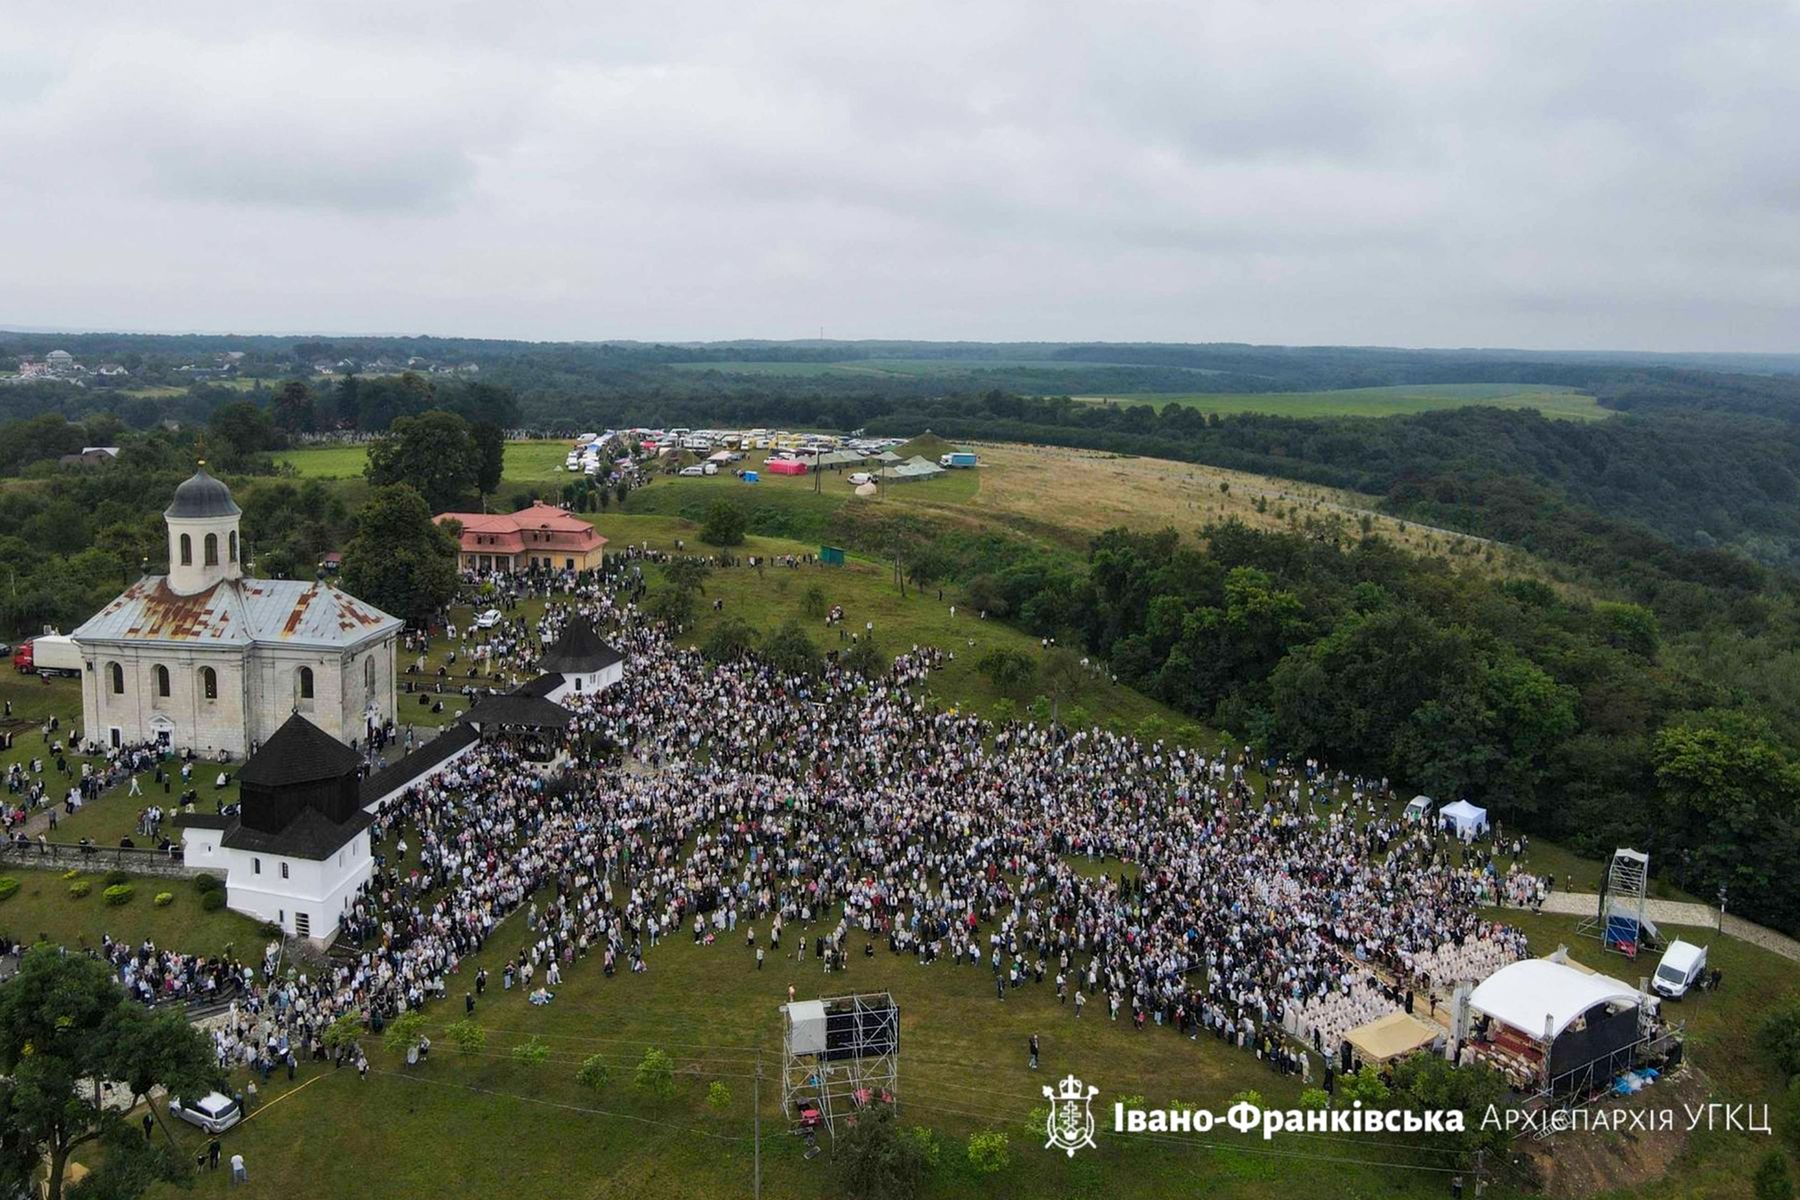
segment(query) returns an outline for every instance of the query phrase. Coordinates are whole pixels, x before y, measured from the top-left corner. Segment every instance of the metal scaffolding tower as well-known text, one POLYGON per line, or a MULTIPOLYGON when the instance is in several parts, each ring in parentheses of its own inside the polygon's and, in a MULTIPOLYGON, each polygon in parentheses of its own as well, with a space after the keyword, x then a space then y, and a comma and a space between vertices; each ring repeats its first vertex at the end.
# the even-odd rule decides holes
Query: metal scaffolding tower
POLYGON ((898 1007, 887 992, 833 997, 784 1005, 784 1059, 781 1096, 786 1117, 797 1132, 823 1128, 834 1139, 841 1121, 876 1103, 896 1103, 899 1038, 898 1007))
POLYGON ((1648 854, 1623 848, 1615 851, 1602 886, 1596 916, 1578 925, 1578 932, 1601 938, 1604 948, 1634 959, 1652 930, 1646 916, 1648 872, 1648 854))

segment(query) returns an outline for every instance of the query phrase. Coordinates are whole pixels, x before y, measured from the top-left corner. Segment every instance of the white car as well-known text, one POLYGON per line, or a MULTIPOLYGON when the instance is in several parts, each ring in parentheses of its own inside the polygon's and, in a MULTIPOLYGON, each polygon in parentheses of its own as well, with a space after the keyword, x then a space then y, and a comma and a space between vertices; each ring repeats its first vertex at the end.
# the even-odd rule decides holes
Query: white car
POLYGON ((241 1108, 235 1099, 215 1091, 191 1103, 176 1097, 170 1099, 168 1111, 175 1116, 213 1134, 221 1133, 239 1123, 243 1116, 241 1108))
POLYGON ((503 619, 502 614, 496 609, 491 608, 475 616, 474 627, 481 629, 490 629, 500 624, 503 619))
POLYGON ((688 477, 698 477, 706 475, 703 467, 699 465, 692 465, 683 468, 678 472, 679 476, 688 477))
POLYGON ((864 472, 851 473, 848 479, 848 483, 853 486, 858 486, 873 481, 873 477, 870 473, 864 472))

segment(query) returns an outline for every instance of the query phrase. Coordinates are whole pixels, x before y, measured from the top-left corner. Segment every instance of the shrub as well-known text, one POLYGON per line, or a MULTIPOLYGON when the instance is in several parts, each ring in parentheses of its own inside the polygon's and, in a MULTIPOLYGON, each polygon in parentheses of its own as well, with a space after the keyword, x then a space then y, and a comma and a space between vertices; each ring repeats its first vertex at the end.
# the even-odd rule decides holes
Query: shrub
POLYGON ((259 935, 264 938, 275 939, 283 936, 283 931, 280 925, 271 921, 265 921, 259 927, 259 935))
POLYGON ((173 893, 167 892, 159 892, 153 898, 153 905, 156 907, 166 907, 170 905, 174 898, 173 893))
POLYGON ((85 880, 77 880, 69 885, 69 893, 72 898, 79 899, 84 898, 92 892, 92 882, 85 880))
POLYGON ((666 1100, 674 1094, 674 1064, 672 1058, 665 1051, 655 1048, 648 1048, 634 1072, 634 1084, 638 1089, 659 1100, 666 1100))
POLYGON ((200 906, 203 911, 212 912, 224 908, 226 904, 226 894, 222 891, 206 891, 201 897, 200 906))
POLYGON ((526 1042, 515 1045, 510 1052, 514 1062, 526 1066, 536 1067, 544 1065, 550 1057, 550 1048, 547 1042, 534 1034, 526 1042))
POLYGON ((902 1139, 913 1144, 928 1170, 935 1170, 939 1166, 941 1158, 941 1148, 939 1138, 935 1130, 925 1126, 911 1126, 902 1131, 902 1139))
POLYGON ((1785 1076, 1800 1075, 1800 999, 1793 999, 1770 1010, 1761 1025, 1758 1038, 1775 1067, 1785 1076))
POLYGON ((121 883, 106 887, 103 892, 103 898, 106 905, 111 906, 121 906, 129 902, 134 894, 134 887, 130 884, 121 883))
POLYGON ((1794 1190, 1784 1158, 1780 1151, 1772 1150, 1765 1156, 1754 1175, 1753 1194, 1756 1200, 1793 1200, 1794 1190))
POLYGON ((1006 1133, 995 1131, 972 1133, 968 1139, 966 1152, 969 1165, 978 1175, 991 1175, 1005 1170, 1010 1163, 1010 1139, 1006 1133))
POLYGON ((71 868, 63 872, 61 877, 65 880, 73 880, 77 878, 80 872, 76 869, 71 868))
POLYGON ((10 898, 19 891, 21 885, 19 879, 12 877, 0 877, 0 901, 10 898))
POLYGON ((355 1046, 363 1031, 359 1017, 353 1013, 345 1013, 337 1017, 324 1033, 323 1040, 327 1048, 335 1051, 355 1046))
POLYGON ((715 1080, 709 1086, 706 1097, 706 1104, 715 1111, 721 1112, 730 1106, 732 1099, 732 1094, 728 1086, 722 1081, 715 1080))
POLYGON ((610 1078, 610 1069, 601 1055, 596 1054, 587 1058, 581 1065, 576 1074, 577 1082, 590 1090, 598 1092, 604 1089, 610 1078))
POLYGON ((1300 1108, 1307 1110, 1324 1110, 1330 1107, 1330 1095, 1320 1088, 1307 1088, 1300 1093, 1298 1102, 1300 1108))
POLYGON ((426 1024, 423 1015, 414 1010, 396 1017, 386 1028, 383 1035, 383 1047, 391 1053, 403 1055, 416 1046, 426 1024))
POLYGON ((118 869, 114 869, 105 873, 104 882, 109 886, 131 883, 131 876, 125 871, 118 869))
POLYGON ((485 1030, 471 1018, 466 1017, 446 1026, 446 1033, 462 1053, 472 1055, 480 1052, 485 1048, 486 1040, 485 1030))
POLYGON ((218 877, 208 873, 199 873, 193 879, 194 888, 199 892, 204 893, 223 890, 224 884, 218 877))

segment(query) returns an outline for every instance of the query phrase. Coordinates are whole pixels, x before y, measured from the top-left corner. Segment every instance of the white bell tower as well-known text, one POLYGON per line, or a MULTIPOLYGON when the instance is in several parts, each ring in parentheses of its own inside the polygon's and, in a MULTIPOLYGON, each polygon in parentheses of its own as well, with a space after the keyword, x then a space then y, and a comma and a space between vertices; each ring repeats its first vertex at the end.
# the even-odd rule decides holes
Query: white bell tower
POLYGON ((224 483, 208 474, 203 460, 194 476, 181 484, 165 514, 169 541, 169 588, 178 595, 194 595, 225 581, 242 577, 239 529, 241 512, 224 483))

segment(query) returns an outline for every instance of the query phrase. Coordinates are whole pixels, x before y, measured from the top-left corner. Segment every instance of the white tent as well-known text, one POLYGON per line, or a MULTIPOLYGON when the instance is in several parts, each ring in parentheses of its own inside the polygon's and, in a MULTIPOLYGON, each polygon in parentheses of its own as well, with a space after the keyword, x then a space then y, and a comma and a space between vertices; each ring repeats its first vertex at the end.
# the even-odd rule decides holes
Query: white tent
POLYGON ((1439 826, 1448 827, 1460 837, 1471 838, 1487 830, 1488 823, 1486 810, 1473 805, 1465 800, 1458 800, 1439 809, 1439 826))
POLYGON ((1403 817, 1408 820, 1423 820, 1428 814, 1435 802, 1431 797, 1421 794, 1414 797, 1409 801, 1404 810, 1403 817))
POLYGON ((1550 959, 1529 959, 1505 966, 1475 988, 1469 998, 1470 1007, 1534 1039, 1555 1040, 1573 1021, 1597 1005, 1637 1006, 1641 995, 1632 986, 1603 975, 1589 973, 1550 959))

